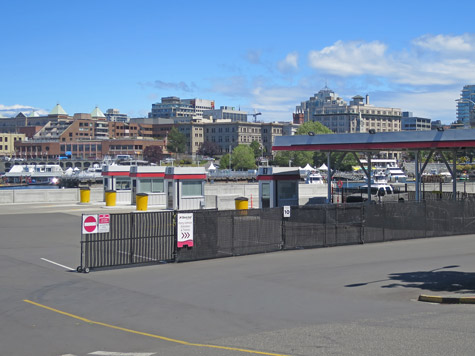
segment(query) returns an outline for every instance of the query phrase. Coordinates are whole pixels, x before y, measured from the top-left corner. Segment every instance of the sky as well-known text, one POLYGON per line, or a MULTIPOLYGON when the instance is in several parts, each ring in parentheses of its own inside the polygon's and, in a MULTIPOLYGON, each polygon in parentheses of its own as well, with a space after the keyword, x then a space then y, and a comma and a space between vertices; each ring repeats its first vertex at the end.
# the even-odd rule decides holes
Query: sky
POLYGON ((41 114, 48 114, 58 102, 70 116, 75 113, 90 113, 97 106, 105 112, 109 108, 116 108, 132 117, 144 117, 162 97, 173 96, 214 100, 217 106, 233 106, 252 113, 261 112, 260 121, 291 121, 295 107, 315 94, 326 85, 346 101, 357 95, 369 94, 371 104, 411 111, 415 115, 450 123, 456 120, 456 102, 464 85, 475 84, 475 0, 449 1, 363 1, 274 0, 206 1, 115 0, 49 1, 0 1, 0 115, 7 117, 36 110, 41 114))

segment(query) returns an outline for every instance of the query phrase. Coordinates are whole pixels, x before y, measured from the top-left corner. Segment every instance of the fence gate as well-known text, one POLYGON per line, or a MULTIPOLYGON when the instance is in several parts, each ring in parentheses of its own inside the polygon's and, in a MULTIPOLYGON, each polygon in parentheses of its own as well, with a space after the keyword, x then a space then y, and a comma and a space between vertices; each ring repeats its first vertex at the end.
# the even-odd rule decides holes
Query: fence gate
POLYGON ((172 211, 163 212, 132 213, 83 215, 82 218, 81 249, 81 262, 77 272, 83 271, 88 272, 90 268, 119 266, 133 264, 148 264, 175 260, 175 250, 174 215, 172 211), (108 217, 107 223, 100 224, 100 218, 104 219, 104 215, 108 217))

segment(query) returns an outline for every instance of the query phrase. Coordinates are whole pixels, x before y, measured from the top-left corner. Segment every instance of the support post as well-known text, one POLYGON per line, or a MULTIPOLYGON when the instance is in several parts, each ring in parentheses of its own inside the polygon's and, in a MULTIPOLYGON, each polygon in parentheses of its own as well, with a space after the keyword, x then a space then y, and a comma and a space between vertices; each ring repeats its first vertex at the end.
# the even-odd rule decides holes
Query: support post
POLYGON ((371 203, 371 177, 372 169, 371 156, 372 156, 371 152, 368 152, 367 155, 367 159, 368 165, 367 169, 368 169, 367 177, 368 179, 367 190, 368 198, 367 202, 370 203, 371 203))
POLYGON ((415 198, 417 202, 420 202, 420 180, 419 161, 419 151, 418 149, 415 153, 415 175, 416 173, 415 180, 415 198))
POLYGON ((456 173, 456 167, 457 151, 455 148, 453 151, 453 169, 452 167, 453 173, 453 200, 456 201, 457 197, 457 192, 456 173))
POLYGON ((327 183, 328 187, 327 194, 327 204, 330 204, 332 200, 332 186, 331 184, 332 180, 332 176, 330 162, 331 152, 327 152, 327 183))

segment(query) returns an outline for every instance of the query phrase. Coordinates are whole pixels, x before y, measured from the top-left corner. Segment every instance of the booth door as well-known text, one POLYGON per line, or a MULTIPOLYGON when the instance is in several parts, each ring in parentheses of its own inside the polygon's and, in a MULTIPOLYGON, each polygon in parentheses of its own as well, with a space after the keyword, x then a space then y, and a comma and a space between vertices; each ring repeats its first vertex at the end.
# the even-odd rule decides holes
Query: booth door
POLYGON ((174 209, 173 202, 173 198, 174 194, 173 189, 173 181, 169 181, 168 183, 167 194, 167 209, 174 209))
POLYGON ((262 189, 261 204, 261 208, 270 208, 270 183, 266 182, 262 183, 262 189))

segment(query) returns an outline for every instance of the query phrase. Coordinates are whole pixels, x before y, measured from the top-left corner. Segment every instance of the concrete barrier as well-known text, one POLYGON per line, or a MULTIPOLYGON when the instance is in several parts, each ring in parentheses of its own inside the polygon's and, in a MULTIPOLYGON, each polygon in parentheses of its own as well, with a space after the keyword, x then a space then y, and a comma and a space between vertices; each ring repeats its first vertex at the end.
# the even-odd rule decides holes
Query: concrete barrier
POLYGON ((5 204, 37 203, 50 202, 79 202, 79 189, 75 188, 73 189, 22 189, 0 190, 0 203, 5 204))

